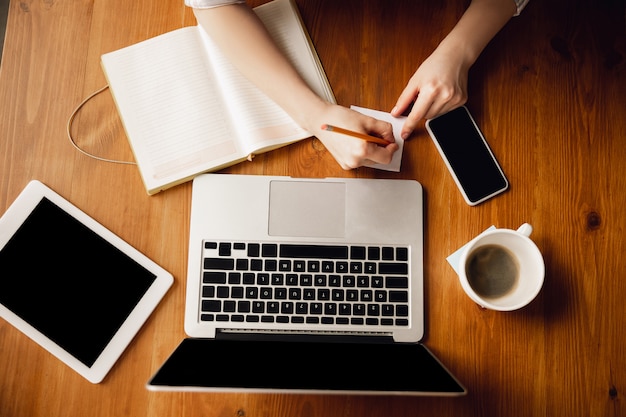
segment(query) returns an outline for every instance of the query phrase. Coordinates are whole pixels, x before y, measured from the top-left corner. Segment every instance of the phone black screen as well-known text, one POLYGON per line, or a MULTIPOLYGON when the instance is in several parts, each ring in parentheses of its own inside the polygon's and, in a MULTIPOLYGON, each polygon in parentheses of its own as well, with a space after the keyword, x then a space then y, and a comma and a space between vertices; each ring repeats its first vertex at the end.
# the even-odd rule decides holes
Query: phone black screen
POLYGON ((489 148, 480 131, 465 107, 460 107, 436 118, 428 121, 428 127, 433 138, 439 145, 440 149, 457 179, 460 186, 465 193, 470 203, 476 204, 508 188, 508 183, 494 156, 489 148))

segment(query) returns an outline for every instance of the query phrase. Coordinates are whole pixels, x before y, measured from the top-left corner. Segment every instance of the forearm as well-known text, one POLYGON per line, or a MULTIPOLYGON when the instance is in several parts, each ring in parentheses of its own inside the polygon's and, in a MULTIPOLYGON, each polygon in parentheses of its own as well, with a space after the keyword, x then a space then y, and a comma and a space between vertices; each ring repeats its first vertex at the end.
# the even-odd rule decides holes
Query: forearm
POLYGON ((457 24, 437 48, 457 57, 461 62, 462 66, 468 69, 473 64, 489 42, 516 12, 516 6, 513 0, 473 0, 457 24))
POLYGON ((208 9, 193 9, 199 23, 215 41, 226 56, 241 72, 286 111, 298 123, 306 129, 311 129, 315 115, 323 111, 326 103, 315 94, 308 86, 278 48, 259 19, 247 5, 232 5, 208 9))

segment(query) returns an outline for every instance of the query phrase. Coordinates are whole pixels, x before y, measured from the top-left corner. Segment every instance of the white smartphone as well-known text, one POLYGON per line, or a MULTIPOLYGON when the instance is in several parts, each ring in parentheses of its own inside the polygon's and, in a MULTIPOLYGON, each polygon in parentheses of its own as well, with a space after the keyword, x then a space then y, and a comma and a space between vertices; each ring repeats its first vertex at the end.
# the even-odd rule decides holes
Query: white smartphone
POLYGON ((507 190, 509 183, 482 133, 466 107, 463 106, 432 119, 427 120, 426 127, 438 150, 446 164, 465 200, 469 205, 474 206, 507 190))

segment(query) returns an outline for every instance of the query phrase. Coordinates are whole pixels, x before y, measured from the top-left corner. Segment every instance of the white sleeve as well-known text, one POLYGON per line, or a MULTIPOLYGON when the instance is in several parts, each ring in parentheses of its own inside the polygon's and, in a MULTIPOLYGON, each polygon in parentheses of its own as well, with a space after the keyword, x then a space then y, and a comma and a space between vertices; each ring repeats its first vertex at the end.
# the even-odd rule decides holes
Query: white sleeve
POLYGON ((185 5, 194 8, 210 8, 227 5, 234 4, 238 4, 245 3, 245 0, 185 0, 185 5))
POLYGON ((514 0, 517 8, 517 10, 515 14, 515 16, 518 16, 522 11, 529 1, 530 0, 514 0))

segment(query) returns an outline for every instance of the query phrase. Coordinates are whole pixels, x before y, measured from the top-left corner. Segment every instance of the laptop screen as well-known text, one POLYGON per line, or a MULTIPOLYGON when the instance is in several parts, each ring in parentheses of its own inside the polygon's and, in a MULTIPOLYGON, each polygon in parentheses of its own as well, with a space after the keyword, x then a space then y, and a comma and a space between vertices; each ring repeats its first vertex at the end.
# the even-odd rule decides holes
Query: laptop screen
POLYGON ((219 391, 269 391, 380 394, 427 395, 463 395, 465 390, 431 353, 422 344, 377 343, 373 344, 301 341, 194 339, 185 339, 148 384, 150 390, 219 391))

